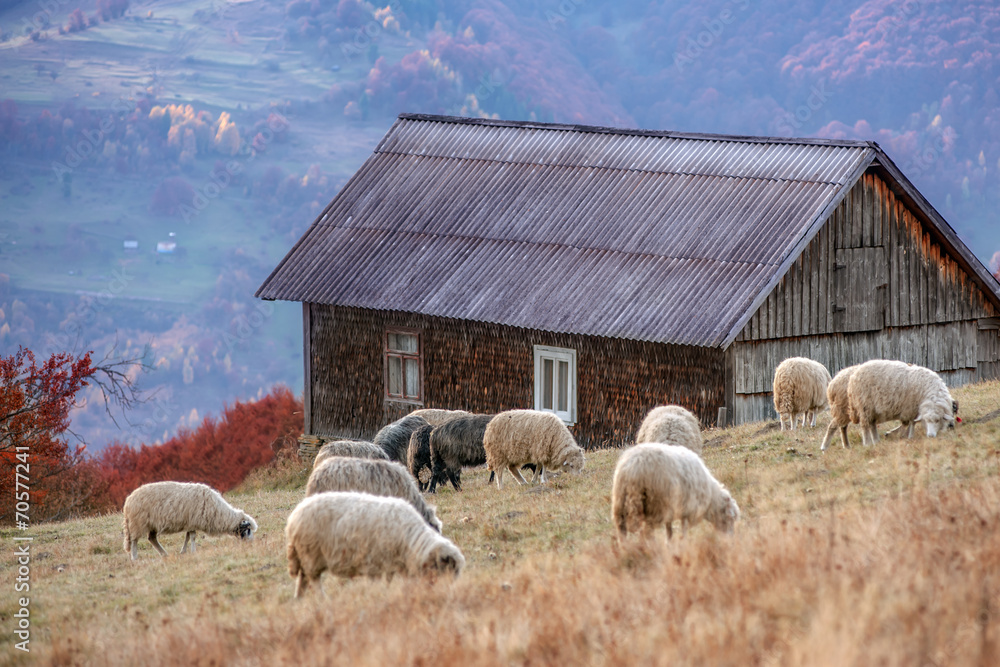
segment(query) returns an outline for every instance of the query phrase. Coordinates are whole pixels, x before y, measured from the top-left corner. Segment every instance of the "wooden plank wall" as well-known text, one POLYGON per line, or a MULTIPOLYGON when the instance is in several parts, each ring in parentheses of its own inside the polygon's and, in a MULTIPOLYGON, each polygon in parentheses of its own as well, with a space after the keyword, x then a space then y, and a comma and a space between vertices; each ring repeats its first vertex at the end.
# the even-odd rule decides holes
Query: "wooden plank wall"
POLYGON ((651 408, 664 403, 676 403, 689 408, 707 425, 715 422, 718 407, 724 404, 725 353, 718 349, 551 333, 490 324, 364 309, 312 305, 311 384, 313 432, 317 435, 371 438, 380 427, 421 406, 385 400, 382 340, 386 327, 419 328, 422 334, 425 406, 489 413, 510 409, 533 407, 533 348, 534 344, 576 349, 578 365, 577 424, 570 429, 584 448, 619 446, 631 442, 643 417, 651 408))
MULTIPOLYGON (((845 324, 838 308, 868 309, 879 283, 885 282, 885 297, 879 302, 884 308, 884 325, 890 327, 904 327, 996 316, 996 310, 978 287, 936 243, 881 179, 869 172, 854 187, 737 337, 737 342, 843 332, 845 324), (846 282, 856 302, 837 303, 838 279, 838 249, 882 248, 886 268, 879 266, 878 255, 871 255, 871 274, 871 279, 848 278, 846 282)), ((869 314, 861 318, 871 324, 877 320, 869 314)), ((854 265, 839 271, 851 271, 854 265)))
POLYGON ((805 356, 820 361, 834 374, 843 367, 875 358, 891 358, 924 365, 940 373, 951 384, 1000 377, 1000 341, 995 330, 980 330, 979 324, 996 318, 997 310, 965 272, 942 249, 881 179, 871 173, 863 176, 737 337, 732 347, 734 395, 730 397, 735 422, 776 418, 770 394, 774 369, 787 356, 805 356))

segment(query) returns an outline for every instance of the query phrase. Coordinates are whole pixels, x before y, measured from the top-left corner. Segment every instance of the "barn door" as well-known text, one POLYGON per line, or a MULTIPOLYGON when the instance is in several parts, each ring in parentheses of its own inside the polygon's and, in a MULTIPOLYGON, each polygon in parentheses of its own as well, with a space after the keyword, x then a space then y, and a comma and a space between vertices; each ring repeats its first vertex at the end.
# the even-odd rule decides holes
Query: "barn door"
POLYGON ((835 278, 836 287, 833 308, 835 331, 842 332, 878 330, 884 328, 885 318, 887 279, 887 261, 884 247, 848 248, 836 249, 835 278))

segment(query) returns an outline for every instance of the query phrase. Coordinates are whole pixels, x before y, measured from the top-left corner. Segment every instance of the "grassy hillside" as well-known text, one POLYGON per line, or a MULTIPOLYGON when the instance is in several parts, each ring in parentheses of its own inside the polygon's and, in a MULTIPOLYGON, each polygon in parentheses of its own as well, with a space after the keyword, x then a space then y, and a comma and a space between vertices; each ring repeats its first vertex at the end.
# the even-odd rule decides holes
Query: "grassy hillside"
MULTIPOLYGON (((618 451, 592 451, 582 477, 557 478, 542 488, 486 487, 484 471, 470 471, 464 493, 442 491, 434 499, 448 535, 466 554, 467 569, 457 581, 323 580, 326 593, 295 602, 286 567, 282 532, 287 515, 301 497, 306 472, 290 461, 252 476, 229 500, 256 516, 261 528, 250 545, 228 537, 203 537, 197 554, 160 559, 145 541, 134 565, 121 550, 120 514, 35 527, 31 567, 32 658, 50 664, 716 664, 999 664, 1000 642, 1000 381, 957 389, 963 423, 939 439, 883 440, 876 448, 862 448, 852 430, 853 448, 817 451, 823 428, 782 434, 773 422, 706 432, 705 461, 740 503, 744 515, 732 539, 701 525, 665 546, 661 531, 652 545, 615 545, 609 519, 610 482, 618 451)), ((0 650, 2 662, 28 663, 8 640, 0 650)), ((7 623, 16 608, 12 596, 4 596, 0 616, 7 623)), ((162 540, 168 551, 177 552, 183 539, 175 535, 162 540)), ((11 573, 16 565, 8 547, 2 561, 11 573)))

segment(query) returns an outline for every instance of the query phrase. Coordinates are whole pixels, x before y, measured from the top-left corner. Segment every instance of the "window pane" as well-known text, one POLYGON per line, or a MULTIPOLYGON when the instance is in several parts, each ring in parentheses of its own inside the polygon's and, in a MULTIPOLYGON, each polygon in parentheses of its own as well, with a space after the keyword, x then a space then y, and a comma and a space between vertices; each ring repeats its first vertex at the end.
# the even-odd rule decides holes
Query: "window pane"
POLYGON ((552 410, 553 396, 553 360, 542 358, 542 408, 548 410, 552 410))
POLYGON ((569 376, 569 364, 565 361, 558 361, 558 382, 557 386, 558 394, 558 411, 564 412, 568 411, 568 398, 569 376))
POLYGON ((393 356, 389 356, 388 361, 389 374, 388 381, 388 393, 391 395, 402 395, 402 362, 401 358, 393 356))
POLYGON ((417 359, 407 358, 405 361, 405 384, 406 390, 405 395, 410 398, 419 398, 419 363, 417 359))
POLYGON ((416 335, 406 334, 398 334, 398 339, 399 349, 405 352, 414 353, 418 353, 418 338, 416 335))
POLYGON ((399 346, 397 338, 399 334, 389 333, 387 335, 387 348, 390 350, 398 350, 399 346))

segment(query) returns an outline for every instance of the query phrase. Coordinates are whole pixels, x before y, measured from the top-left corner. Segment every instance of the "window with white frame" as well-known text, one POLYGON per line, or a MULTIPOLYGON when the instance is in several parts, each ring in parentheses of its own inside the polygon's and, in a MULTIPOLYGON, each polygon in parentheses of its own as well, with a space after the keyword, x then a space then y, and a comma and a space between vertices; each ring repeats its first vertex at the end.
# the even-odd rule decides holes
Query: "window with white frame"
POLYGON ((576 388, 577 384, 576 351, 572 349, 550 347, 535 345, 534 350, 534 401, 536 410, 553 412, 569 425, 576 422, 576 388))
POLYGON ((385 348, 386 396, 391 399, 412 402, 422 401, 422 382, 420 336, 419 331, 409 330, 390 329, 386 331, 385 348))

